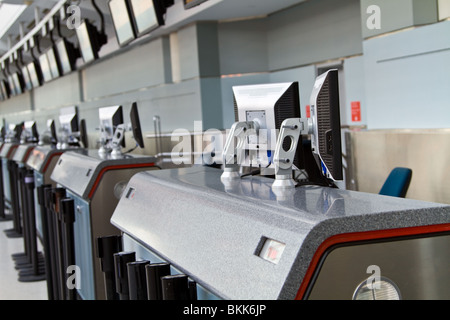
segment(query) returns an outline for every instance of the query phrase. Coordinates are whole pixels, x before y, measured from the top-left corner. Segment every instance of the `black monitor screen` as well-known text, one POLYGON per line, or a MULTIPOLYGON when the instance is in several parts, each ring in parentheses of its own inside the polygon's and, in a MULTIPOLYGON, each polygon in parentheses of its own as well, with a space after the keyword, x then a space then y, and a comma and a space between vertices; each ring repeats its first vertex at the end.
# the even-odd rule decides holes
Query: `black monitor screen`
POLYGON ((33 88, 36 88, 40 86, 42 77, 40 74, 39 64, 38 66, 35 62, 31 62, 27 67, 31 83, 33 88))
POLYGON ((155 29, 164 24, 163 12, 159 3, 160 2, 148 0, 130 0, 130 5, 136 31, 138 36, 141 36, 155 29))
POLYGON ((44 81, 47 82, 52 80, 52 75, 49 62, 48 59, 47 54, 43 53, 39 58, 39 61, 43 76, 44 81))
POLYGON ((24 80, 25 89, 29 91, 33 89, 33 87, 29 73, 27 66, 23 66, 25 67, 22 67, 22 73, 24 80))
POLYGON ((130 120, 131 120, 133 136, 137 144, 140 148, 144 148, 144 143, 140 121, 139 113, 138 112, 137 103, 133 103, 132 108, 130 114, 130 120))
POLYGON ((6 80, 1 80, 0 83, 1 89, 4 99, 8 99, 10 95, 10 89, 8 85, 7 84, 6 80))
POLYGON ((94 32, 93 28, 87 21, 83 21, 80 26, 76 30, 77 37, 79 42, 79 45, 84 62, 87 63, 94 61, 98 58, 98 53, 93 43, 94 32))
POLYGON ((8 76, 7 82, 9 89, 10 92, 12 96, 13 96, 17 95, 16 90, 14 85, 14 81, 12 76, 10 76, 12 75, 8 76))
POLYGON ((57 78, 61 75, 60 74, 57 57, 54 49, 52 48, 51 48, 47 51, 47 55, 51 73, 52 74, 52 78, 57 78))
POLYGON ((57 50, 62 74, 65 75, 71 72, 75 69, 75 65, 76 59, 73 52, 71 52, 71 48, 69 48, 69 44, 66 39, 62 38, 56 43, 56 48, 57 50))
POLYGON ((13 81, 15 89, 16 95, 19 95, 23 93, 23 80, 21 79, 21 75, 18 73, 14 73, 13 76, 13 81))
POLYGON ((135 39, 135 33, 132 21, 130 17, 130 10, 126 0, 111 0, 109 3, 110 10, 116 33, 117 40, 120 46, 123 46, 129 43, 135 39))

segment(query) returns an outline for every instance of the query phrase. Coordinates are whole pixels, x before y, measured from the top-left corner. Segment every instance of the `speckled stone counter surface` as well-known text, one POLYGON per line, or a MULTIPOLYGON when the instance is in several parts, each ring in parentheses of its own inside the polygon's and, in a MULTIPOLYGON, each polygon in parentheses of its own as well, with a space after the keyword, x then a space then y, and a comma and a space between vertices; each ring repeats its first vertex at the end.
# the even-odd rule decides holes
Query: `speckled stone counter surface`
POLYGON ((86 199, 96 180, 103 169, 110 167, 126 166, 150 164, 156 163, 156 157, 136 155, 125 155, 117 157, 113 157, 109 154, 104 155, 100 155, 97 150, 78 149, 73 151, 65 152, 60 158, 56 166, 51 175, 51 179, 62 186, 74 192, 83 198, 86 199))
POLYGON ((111 223, 154 253, 169 262, 220 298, 241 300, 256 299, 294 299, 315 253, 324 241, 336 235, 359 232, 446 224, 450 224, 450 207, 445 205, 313 186, 299 187, 293 190, 274 193, 271 187, 274 180, 260 177, 247 177, 225 186, 220 179, 222 170, 201 167, 140 173, 131 179, 111 219, 111 223), (259 256, 263 239, 271 239, 286 245, 277 265, 259 256))

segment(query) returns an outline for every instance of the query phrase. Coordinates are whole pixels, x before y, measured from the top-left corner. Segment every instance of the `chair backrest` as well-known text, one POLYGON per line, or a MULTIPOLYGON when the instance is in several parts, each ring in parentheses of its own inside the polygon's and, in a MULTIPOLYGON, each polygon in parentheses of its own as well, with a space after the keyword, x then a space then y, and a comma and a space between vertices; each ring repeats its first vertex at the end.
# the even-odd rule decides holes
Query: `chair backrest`
POLYGON ((381 195, 396 197, 405 198, 412 178, 412 170, 408 168, 403 168, 399 167, 393 169, 388 177, 379 193, 381 195))

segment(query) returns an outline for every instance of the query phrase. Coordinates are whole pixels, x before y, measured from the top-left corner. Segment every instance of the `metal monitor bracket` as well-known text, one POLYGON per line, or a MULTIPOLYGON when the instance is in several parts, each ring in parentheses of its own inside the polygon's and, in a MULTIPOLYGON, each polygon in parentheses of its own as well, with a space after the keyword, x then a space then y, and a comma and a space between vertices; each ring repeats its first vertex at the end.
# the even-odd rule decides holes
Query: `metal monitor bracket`
POLYGON ((111 156, 116 157, 122 156, 121 144, 125 137, 125 126, 126 125, 122 124, 117 126, 112 142, 112 149, 111 156))
POLYGON ((293 118, 291 119, 286 119, 282 124, 279 136, 277 142, 274 156, 275 174, 276 179, 272 187, 285 189, 294 188, 296 184, 292 176, 293 166, 295 156, 299 141, 302 135, 306 135, 310 133, 309 130, 310 127, 308 119, 293 118), (289 150, 285 150, 284 145, 290 142, 289 150))
POLYGON ((260 129, 257 123, 252 121, 248 122, 237 122, 233 125, 227 138, 223 153, 224 171, 221 177, 221 180, 229 180, 240 179, 239 170, 241 161, 244 160, 245 154, 245 150, 244 148, 247 137, 260 129), (235 139, 237 140, 235 144, 235 139))

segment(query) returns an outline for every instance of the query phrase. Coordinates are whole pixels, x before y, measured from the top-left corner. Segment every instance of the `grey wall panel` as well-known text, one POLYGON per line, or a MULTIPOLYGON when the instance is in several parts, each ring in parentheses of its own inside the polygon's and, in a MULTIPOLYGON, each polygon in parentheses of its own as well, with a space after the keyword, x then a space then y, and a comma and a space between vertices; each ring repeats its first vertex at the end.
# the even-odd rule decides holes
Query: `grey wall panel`
POLYGON ((321 0, 319 1, 309 1, 300 5, 273 15, 269 17, 268 48, 269 71, 273 71, 306 65, 327 60, 349 56, 362 53, 362 42, 360 4, 359 0, 321 0))
POLYGON ((179 56, 180 80, 192 79, 193 78, 198 77, 200 73, 198 56, 197 35, 197 28, 195 24, 179 30, 177 33, 179 56))
POLYGON ((143 88, 150 87, 165 83, 170 79, 167 79, 168 72, 164 68, 166 65, 165 60, 170 58, 170 52, 164 52, 167 47, 164 42, 169 40, 165 38, 160 38, 149 43, 134 49, 91 66, 83 71, 83 87, 85 99, 88 100, 96 99, 110 95, 114 95, 143 88))
POLYGON ((220 62, 220 70, 222 75, 228 75, 246 73, 263 72, 268 70, 268 59, 267 52, 268 48, 267 37, 267 18, 219 23, 219 40, 220 62))
POLYGON ((4 101, 0 101, 1 105, 0 111, 2 116, 6 115, 10 113, 15 113, 19 112, 28 111, 32 109, 32 100, 31 95, 29 92, 25 92, 24 94, 12 97, 9 99, 4 101))
POLYGON ((66 76, 61 77, 50 82, 46 83, 42 86, 34 90, 34 102, 36 111, 40 111, 73 105, 78 105, 81 101, 80 91, 79 72, 74 72, 66 76))
POLYGON ((364 42, 364 52, 366 81, 367 115, 369 129, 408 128, 448 128, 450 121, 449 103, 450 99, 450 79, 447 74, 450 67, 450 44, 447 37, 450 32, 450 20, 440 23, 370 40, 364 42))

